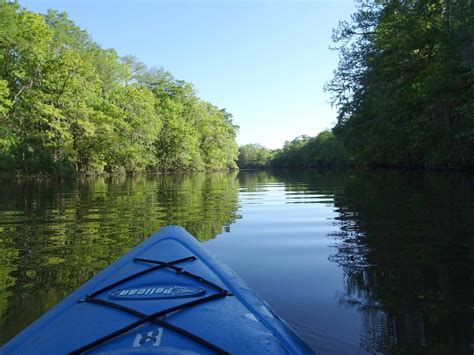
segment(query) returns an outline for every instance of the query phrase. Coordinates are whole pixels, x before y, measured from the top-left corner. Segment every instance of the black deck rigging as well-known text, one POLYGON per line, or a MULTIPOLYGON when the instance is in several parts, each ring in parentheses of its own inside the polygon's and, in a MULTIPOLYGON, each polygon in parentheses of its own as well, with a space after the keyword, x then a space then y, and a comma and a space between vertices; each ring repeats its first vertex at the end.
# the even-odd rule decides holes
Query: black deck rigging
POLYGON ((167 262, 155 260, 136 258, 132 261, 152 264, 156 265, 128 276, 104 287, 86 296, 77 302, 86 302, 109 307, 128 313, 140 319, 119 329, 83 346, 68 353, 70 355, 76 355, 85 353, 147 322, 152 322, 188 338, 218 354, 229 354, 228 352, 200 337, 170 323, 161 319, 163 317, 177 311, 189 308, 207 302, 232 295, 232 293, 217 285, 176 265, 188 261, 193 261, 198 258, 192 256, 167 262), (190 278, 215 290, 215 293, 156 312, 148 315, 128 307, 112 302, 97 298, 95 297, 126 282, 142 275, 164 268, 170 269, 181 275, 190 278))

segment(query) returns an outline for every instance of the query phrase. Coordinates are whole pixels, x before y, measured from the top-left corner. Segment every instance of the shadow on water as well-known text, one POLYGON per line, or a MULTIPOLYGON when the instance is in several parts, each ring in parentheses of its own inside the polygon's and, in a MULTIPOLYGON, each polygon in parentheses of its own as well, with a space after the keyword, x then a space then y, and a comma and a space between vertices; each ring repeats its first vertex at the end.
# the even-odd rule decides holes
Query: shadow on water
POLYGON ((337 214, 332 222, 334 229, 327 235, 335 241, 334 250, 329 260, 340 266, 344 273, 344 291, 337 294, 341 307, 357 310, 361 317, 360 349, 369 353, 440 354, 471 354, 474 350, 474 182, 472 175, 417 172, 387 171, 330 171, 322 172, 306 171, 300 172, 277 171, 254 174, 245 171, 239 176, 241 184, 256 191, 276 182, 285 184, 286 194, 302 198, 306 195, 330 196, 337 214))
POLYGON ((0 186, 0 344, 6 341, 84 282, 162 226, 170 224, 178 224, 184 227, 201 241, 209 240, 226 229, 239 217, 236 213, 238 205, 238 185, 235 172, 208 174, 124 177, 105 178, 57 183, 12 182, 0 186))
POLYGON ((370 353, 437 354, 472 354, 474 349, 474 179, 470 176, 453 174, 401 172, 352 172, 341 174, 330 173, 301 175, 296 181, 306 181, 305 190, 334 193, 334 204, 339 214, 334 223, 338 228, 330 236, 336 238, 335 252, 329 259, 343 268, 345 283, 344 292, 339 295, 339 303, 344 307, 357 309, 361 316, 361 348, 370 353))

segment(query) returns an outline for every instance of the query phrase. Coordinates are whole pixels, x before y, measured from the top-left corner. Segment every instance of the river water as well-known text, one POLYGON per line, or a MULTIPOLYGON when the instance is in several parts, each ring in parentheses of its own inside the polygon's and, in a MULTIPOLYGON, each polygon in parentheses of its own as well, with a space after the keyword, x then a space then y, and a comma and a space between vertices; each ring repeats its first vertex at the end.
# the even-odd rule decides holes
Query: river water
POLYGON ((3 181, 0 187, 0 344, 5 342, 84 282, 163 225, 178 224, 186 228, 220 259, 229 265, 255 290, 320 354, 393 353, 416 354, 470 354, 474 352, 474 176, 460 174, 382 171, 294 172, 243 171, 230 173, 102 178, 60 182, 3 181))

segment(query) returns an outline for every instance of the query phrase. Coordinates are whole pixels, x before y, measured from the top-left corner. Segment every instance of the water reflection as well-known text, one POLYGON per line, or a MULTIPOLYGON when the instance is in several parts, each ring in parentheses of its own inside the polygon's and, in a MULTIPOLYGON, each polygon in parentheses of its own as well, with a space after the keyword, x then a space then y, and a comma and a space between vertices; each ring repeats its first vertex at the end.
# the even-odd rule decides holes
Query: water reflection
MULTIPOLYGON (((276 218, 259 221, 262 226, 269 228, 265 223, 272 223, 275 242, 279 233, 290 235, 308 233, 319 239, 323 224, 322 218, 312 218, 310 231, 301 218, 307 212, 317 213, 310 204, 326 204, 326 219, 330 222, 326 235, 331 238, 333 251, 327 260, 340 266, 343 272, 343 290, 333 287, 339 307, 347 311, 354 310, 359 313, 360 333, 351 340, 358 343, 357 352, 388 353, 471 354, 474 350, 474 182, 473 175, 392 171, 386 172, 343 171, 339 172, 302 172, 280 171, 273 173, 267 185, 262 176, 253 187, 254 191, 264 191, 270 185, 278 184, 281 195, 277 198, 271 194, 261 197, 261 203, 268 207, 275 204, 303 204, 296 217, 289 212, 296 207, 288 207, 281 215, 271 210, 276 218)), ((298 314, 296 308, 284 315, 320 353, 354 353, 349 343, 351 338, 319 314, 305 324, 292 314, 298 314), (340 344, 332 344, 325 327, 332 327, 332 331, 339 335, 340 344), (342 344, 344 338, 349 340, 347 345, 342 344)), ((306 263, 302 254, 310 249, 310 242, 301 247, 301 263, 306 263)), ((317 289, 330 287, 318 283, 317 289)), ((241 184, 251 178, 244 175, 241 184)), ((312 273, 323 280, 316 269, 312 273)), ((285 307, 289 307, 291 300, 287 299, 285 307)), ((302 282, 307 291, 311 287, 302 282)), ((244 220, 249 212, 243 211, 244 220)), ((294 267, 295 273, 303 272, 294 267)), ((315 303, 313 307, 324 307, 315 303)), ((296 299, 294 307, 299 307, 296 299)), ((288 248, 297 245, 293 242, 288 248)))
POLYGON ((471 354, 473 350, 474 290, 474 178, 460 174, 346 171, 302 172, 242 171, 238 173, 224 173, 124 178, 94 179, 56 184, 45 182, 7 182, 0 185, 0 343, 7 340, 78 286, 161 226, 168 224, 181 224, 233 268, 259 293, 320 353, 396 353, 471 354))
POLYGON ((340 303, 348 307, 355 307, 362 315, 361 347, 371 353, 389 353, 470 354, 473 349, 473 304, 474 299, 473 276, 473 245, 472 224, 474 220, 474 185, 471 177, 452 174, 397 173, 362 173, 351 176, 344 185, 344 192, 335 195, 335 204, 340 214, 338 221, 341 231, 335 234, 341 242, 336 246, 337 252, 330 258, 343 267, 345 274, 345 292, 340 295, 340 303))
POLYGON ((122 177, 90 179, 60 183, 44 182, 17 182, 5 183, 0 186, 0 344, 8 339, 73 290, 145 238, 154 231, 167 224, 178 224, 183 226, 200 240, 205 241, 226 230, 235 219, 240 217, 236 214, 238 203, 238 187, 235 173, 216 173, 217 174, 170 175, 155 177, 142 176, 130 178, 122 177))

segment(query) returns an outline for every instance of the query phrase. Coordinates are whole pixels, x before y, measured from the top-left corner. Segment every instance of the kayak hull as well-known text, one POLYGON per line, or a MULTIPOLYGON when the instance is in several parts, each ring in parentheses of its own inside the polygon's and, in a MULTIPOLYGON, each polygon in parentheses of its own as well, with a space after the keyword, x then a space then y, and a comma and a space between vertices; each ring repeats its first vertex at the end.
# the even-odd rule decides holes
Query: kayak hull
POLYGON ((262 299, 246 286, 244 282, 229 268, 215 259, 200 243, 181 227, 169 225, 153 235, 86 283, 10 341, 0 350, 0 354, 61 354, 70 353, 111 354, 146 354, 150 353, 183 354, 229 353, 238 354, 312 354, 313 352, 284 321, 280 319, 262 299))

